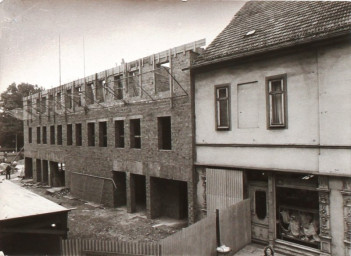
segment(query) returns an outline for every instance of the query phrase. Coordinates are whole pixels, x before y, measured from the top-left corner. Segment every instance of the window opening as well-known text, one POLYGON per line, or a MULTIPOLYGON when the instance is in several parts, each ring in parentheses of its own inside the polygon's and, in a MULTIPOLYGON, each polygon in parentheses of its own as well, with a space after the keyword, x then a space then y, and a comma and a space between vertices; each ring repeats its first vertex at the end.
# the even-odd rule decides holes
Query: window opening
POLYGON ((268 111, 269 128, 284 128, 286 125, 286 75, 282 76, 267 78, 267 86, 268 108, 267 113, 268 111))
POLYGON ((130 144, 131 148, 141 148, 141 134, 140 123, 140 119, 131 119, 130 122, 130 144))
POLYGON ((28 143, 32 143, 32 129, 30 126, 28 129, 28 143))
POLYGON ((229 86, 217 86, 215 90, 216 98, 216 125, 217 130, 229 130, 230 126, 230 99, 229 86))
POLYGON ((102 147, 107 147, 107 122, 99 122, 99 146, 102 147))
POLYGON ((158 117, 158 143, 159 149, 167 150, 171 150, 172 148, 171 128, 171 117, 167 116, 169 117, 158 117))
POLYGON ((49 94, 48 101, 48 105, 49 113, 53 112, 54 101, 53 103, 54 99, 54 98, 52 94, 50 96, 49 94))
POLYGON ((124 99, 123 98, 123 86, 122 75, 117 75, 119 76, 114 76, 114 95, 115 99, 120 100, 124 99))
POLYGON ((46 97, 42 97, 41 100, 41 110, 40 108, 41 113, 45 113, 46 111, 46 97))
POLYGON ((69 89, 67 90, 66 91, 66 97, 65 106, 67 109, 71 109, 72 107, 72 91, 73 90, 69 89))
POLYGON ((61 92, 58 92, 56 96, 57 108, 59 110, 61 110, 62 106, 61 105, 61 92))
POLYGON ((62 125, 58 125, 57 128, 57 145, 62 145, 62 125))
POLYGON ((93 83, 88 83, 86 86, 86 104, 93 104, 94 102, 93 87, 93 83))
POLYGON ((74 103, 75 101, 75 106, 80 107, 82 106, 81 99, 82 94, 81 87, 82 86, 77 86, 79 87, 75 87, 75 98, 74 103))
POLYGON ((168 60, 167 62, 161 63, 156 64, 155 79, 155 84, 156 92, 162 92, 169 91, 170 87, 169 73, 170 71, 170 64, 168 60))
POLYGON ((43 144, 47 144, 47 129, 45 125, 42 130, 42 135, 43 137, 42 142, 43 144))
POLYGON ((32 101, 31 100, 27 100, 27 111, 29 119, 33 118, 32 117, 32 101))
POLYGON ((124 148, 125 144, 124 139, 124 120, 119 120, 115 121, 115 147, 120 148, 124 148))
POLYGON ((138 71, 136 70, 137 71, 132 71, 128 72, 128 89, 129 95, 130 97, 134 97, 139 96, 139 92, 138 83, 139 85, 138 76, 138 71))
POLYGON ((51 145, 55 144, 55 126, 51 126, 50 129, 50 143, 51 145))
POLYGON ((39 114, 40 114, 41 108, 40 101, 39 97, 37 100, 36 98, 36 113, 39 114))
POLYGON ((96 98, 98 102, 104 102, 104 100, 103 89, 106 83, 106 81, 104 80, 99 80, 97 81, 96 92, 96 98))
POLYGON ((41 128, 39 127, 37 127, 37 144, 40 144, 41 142, 41 128))
POLYGON ((95 146, 95 123, 88 123, 87 128, 88 126, 88 146, 95 146))
POLYGON ((73 143, 73 137, 72 139, 73 133, 72 124, 68 124, 67 127, 67 145, 72 145, 73 143))
POLYGON ((77 124, 75 125, 76 131, 76 146, 82 146, 82 126, 81 124, 77 124))

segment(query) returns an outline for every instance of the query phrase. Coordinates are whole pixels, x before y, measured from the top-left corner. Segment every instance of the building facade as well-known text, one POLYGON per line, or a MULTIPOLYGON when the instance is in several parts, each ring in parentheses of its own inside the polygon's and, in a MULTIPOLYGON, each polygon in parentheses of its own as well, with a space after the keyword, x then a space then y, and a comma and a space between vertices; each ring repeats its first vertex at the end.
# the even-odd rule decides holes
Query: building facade
POLYGON ((200 219, 218 208, 223 208, 247 198, 251 199, 251 233, 253 242, 273 245, 276 251, 289 255, 349 255, 351 238, 351 150, 351 103, 351 74, 348 69, 351 64, 351 47, 349 37, 351 3, 345 2, 247 2, 230 23, 208 47, 191 68, 194 80, 195 106, 196 154, 195 158, 196 218, 200 219))
POLYGON ((204 45, 204 39, 143 58, 132 62, 124 63, 120 66, 24 98, 25 122, 24 128, 25 142, 25 174, 38 182, 46 183, 52 186, 67 186, 73 195, 86 200, 112 207, 127 206, 128 213, 145 209, 149 218, 164 216, 180 219, 187 218, 190 224, 193 220, 193 128, 191 110, 190 72, 181 70, 189 66, 204 45))

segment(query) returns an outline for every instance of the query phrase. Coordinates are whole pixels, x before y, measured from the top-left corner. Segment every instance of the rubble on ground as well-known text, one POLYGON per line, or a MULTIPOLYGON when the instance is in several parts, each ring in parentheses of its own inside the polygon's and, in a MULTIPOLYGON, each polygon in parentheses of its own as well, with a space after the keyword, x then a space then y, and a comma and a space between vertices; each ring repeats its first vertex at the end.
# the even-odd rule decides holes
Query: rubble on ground
POLYGON ((106 208, 99 204, 84 201, 71 195, 69 189, 64 187, 54 188, 49 187, 45 184, 39 182, 35 182, 31 179, 13 180, 27 189, 61 205, 71 210, 68 215, 68 223, 69 229, 68 238, 95 239, 118 239, 124 241, 130 241, 153 242, 158 241, 176 232, 187 225, 185 220, 180 221, 171 219, 147 219, 145 210, 141 210, 136 213, 128 213, 126 207, 112 208, 106 208))

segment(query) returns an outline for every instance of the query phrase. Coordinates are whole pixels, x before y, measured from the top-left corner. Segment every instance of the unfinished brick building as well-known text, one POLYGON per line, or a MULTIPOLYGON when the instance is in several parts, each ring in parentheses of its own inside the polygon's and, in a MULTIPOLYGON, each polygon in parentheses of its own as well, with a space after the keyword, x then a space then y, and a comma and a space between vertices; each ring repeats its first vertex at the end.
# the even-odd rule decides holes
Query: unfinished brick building
POLYGON ((200 40, 121 65, 46 91, 24 98, 25 120, 24 124, 25 146, 25 174, 38 182, 42 182, 52 186, 65 186, 70 188, 72 194, 83 199, 113 207, 126 205, 129 213, 145 209, 149 218, 164 216, 180 219, 187 218, 189 222, 193 222, 193 139, 192 96, 189 71, 183 69, 190 66, 193 59, 197 56, 205 42, 200 40))

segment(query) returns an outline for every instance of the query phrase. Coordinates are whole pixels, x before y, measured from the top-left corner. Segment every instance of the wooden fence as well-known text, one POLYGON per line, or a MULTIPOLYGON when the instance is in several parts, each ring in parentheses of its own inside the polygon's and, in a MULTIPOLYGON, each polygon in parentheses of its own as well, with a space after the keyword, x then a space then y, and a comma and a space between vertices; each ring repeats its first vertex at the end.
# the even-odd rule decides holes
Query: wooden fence
MULTIPOLYGON (((118 241, 94 240, 72 239, 62 240, 61 245, 61 251, 63 256, 109 256, 132 255, 149 255, 162 256, 191 255, 200 255, 213 256, 217 255, 216 250, 217 245, 216 214, 210 214, 209 216, 194 224, 162 240, 158 243, 150 243, 118 241)), ((251 242, 251 225, 250 200, 248 199, 239 202, 225 209, 219 210, 219 223, 220 243, 229 246, 232 250, 232 255, 251 242)))
MULTIPOLYGON (((212 214, 207 217, 175 234, 160 241, 163 256, 190 255, 202 255, 213 256, 217 255, 216 250, 217 245, 216 238, 216 214, 212 214)), ((219 211, 220 235, 221 244, 224 244, 228 246, 232 249, 231 255, 232 255, 251 242, 251 226, 250 201, 247 199, 225 209, 219 211)))
POLYGON ((82 239, 69 239, 61 241, 61 254, 65 256, 98 256, 107 255, 111 256, 124 255, 153 255, 157 256, 161 255, 160 251, 160 247, 158 243, 145 243, 139 242, 117 241, 102 240, 82 239))

